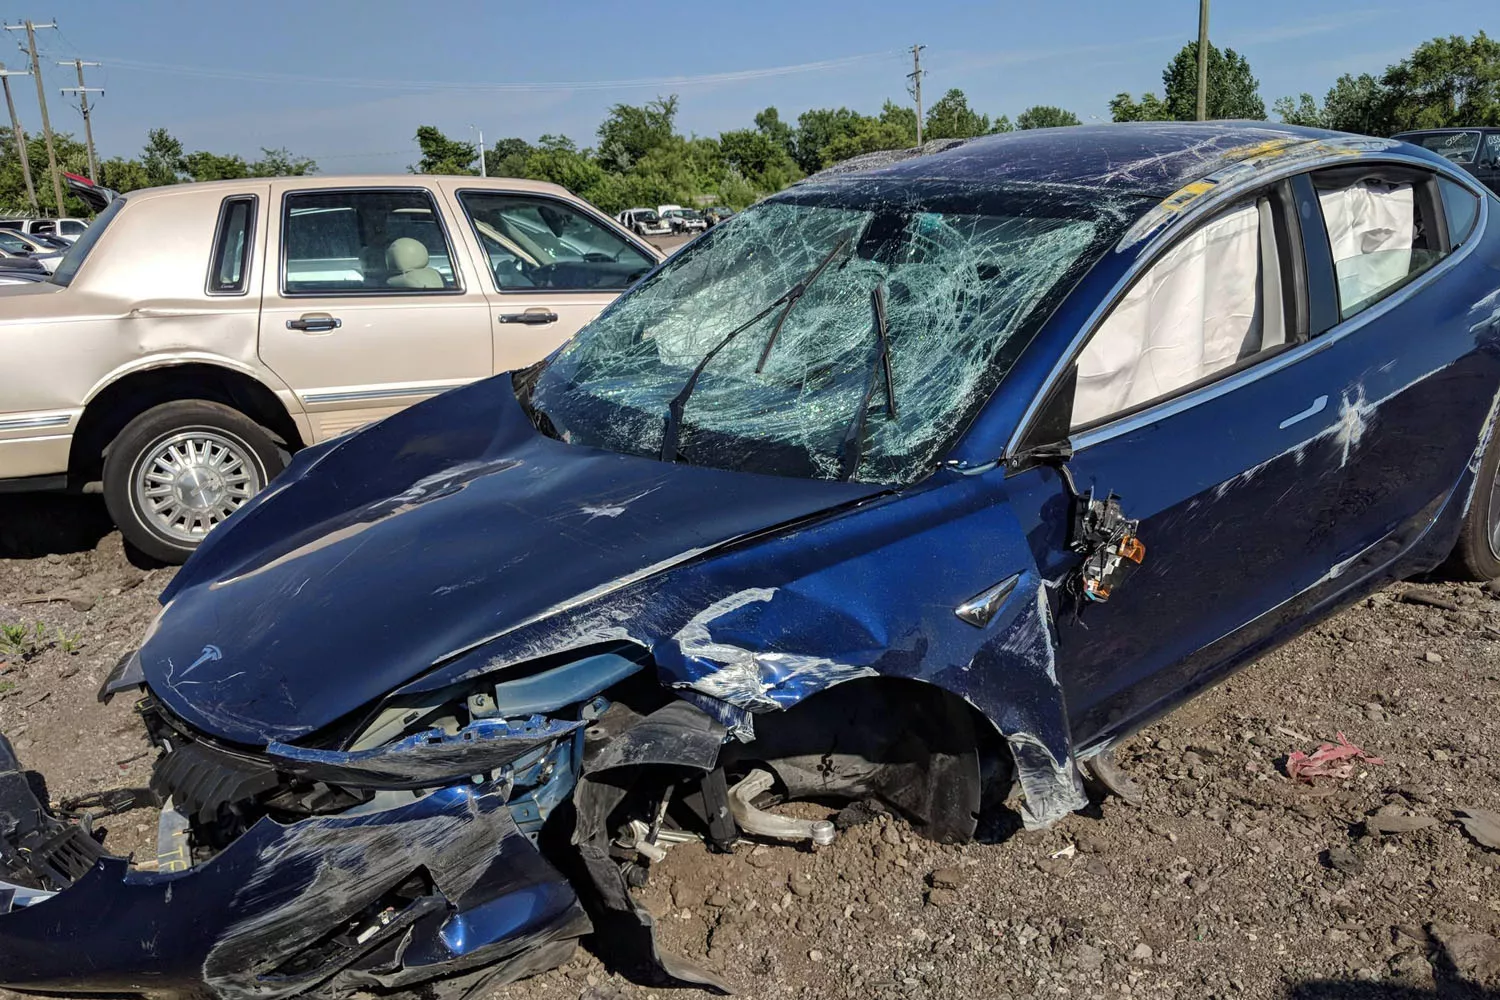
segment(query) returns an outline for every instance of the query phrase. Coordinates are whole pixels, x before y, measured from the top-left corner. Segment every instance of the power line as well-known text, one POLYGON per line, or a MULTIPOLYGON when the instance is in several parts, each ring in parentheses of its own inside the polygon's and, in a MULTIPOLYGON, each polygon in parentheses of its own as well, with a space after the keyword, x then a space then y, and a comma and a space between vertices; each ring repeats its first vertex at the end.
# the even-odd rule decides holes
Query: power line
POLYGON ((147 62, 117 57, 106 57, 111 66, 145 72, 240 81, 350 87, 355 89, 515 92, 597 91, 617 89, 682 87, 719 84, 805 73, 826 72, 893 55, 889 50, 798 64, 706 74, 612 80, 523 83, 498 83, 365 78, 321 77, 218 69, 147 62))

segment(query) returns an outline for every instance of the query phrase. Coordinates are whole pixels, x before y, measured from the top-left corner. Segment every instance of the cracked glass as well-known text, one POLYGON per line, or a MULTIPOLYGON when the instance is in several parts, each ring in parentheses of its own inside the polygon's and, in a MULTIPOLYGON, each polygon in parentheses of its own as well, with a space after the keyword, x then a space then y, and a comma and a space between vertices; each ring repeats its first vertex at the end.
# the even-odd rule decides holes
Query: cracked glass
POLYGON ((712 467, 791 476, 906 484, 931 471, 997 385, 1056 302, 1119 235, 1124 218, 1118 198, 1097 199, 1024 188, 974 191, 921 191, 912 181, 898 187, 834 183, 788 193, 735 216, 684 250, 617 302, 544 363, 518 379, 521 400, 541 429, 574 444, 712 467), (885 309, 884 338, 877 314, 877 299, 885 309), (674 399, 682 413, 671 421, 674 399))

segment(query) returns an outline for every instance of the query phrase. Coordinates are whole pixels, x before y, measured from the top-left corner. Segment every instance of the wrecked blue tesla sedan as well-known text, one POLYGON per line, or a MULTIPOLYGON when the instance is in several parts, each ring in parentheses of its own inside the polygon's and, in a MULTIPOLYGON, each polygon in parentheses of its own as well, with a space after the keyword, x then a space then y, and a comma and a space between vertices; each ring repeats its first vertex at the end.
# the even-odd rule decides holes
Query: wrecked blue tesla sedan
POLYGON ((0 924, 0 982, 17 989, 265 997, 427 987, 457 992, 557 965, 583 934, 666 980, 715 984, 712 974, 662 953, 629 890, 671 841, 696 836, 722 848, 740 833, 827 843, 832 826, 764 812, 770 800, 882 798, 934 839, 969 838, 983 815, 1017 801, 1024 824, 1042 827, 1085 804, 1084 776, 1123 791, 1109 751, 1118 740, 1231 670, 1386 581, 1446 562, 1480 578, 1500 575, 1500 447, 1491 440, 1500 386, 1500 231, 1488 229, 1495 200, 1440 157, 1398 142, 1260 124, 1209 123, 1067 128, 1009 135, 867 160, 812 178, 716 227, 662 266, 539 366, 460 389, 299 455, 281 478, 208 539, 165 591, 162 614, 102 693, 131 692, 159 754, 149 795, 161 808, 158 859, 133 866, 46 811, 6 746, 0 760, 6 888, 0 924))

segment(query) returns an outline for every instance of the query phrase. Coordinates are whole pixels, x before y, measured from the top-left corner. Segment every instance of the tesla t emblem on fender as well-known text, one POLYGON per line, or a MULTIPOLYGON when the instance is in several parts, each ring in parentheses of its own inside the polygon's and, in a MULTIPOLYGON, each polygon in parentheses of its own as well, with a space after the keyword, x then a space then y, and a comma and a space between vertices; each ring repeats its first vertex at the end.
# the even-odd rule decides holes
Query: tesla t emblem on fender
POLYGON ((986 627, 1015 588, 1019 579, 1019 574, 1015 574, 979 594, 955 608, 955 614, 962 620, 981 629, 986 627))

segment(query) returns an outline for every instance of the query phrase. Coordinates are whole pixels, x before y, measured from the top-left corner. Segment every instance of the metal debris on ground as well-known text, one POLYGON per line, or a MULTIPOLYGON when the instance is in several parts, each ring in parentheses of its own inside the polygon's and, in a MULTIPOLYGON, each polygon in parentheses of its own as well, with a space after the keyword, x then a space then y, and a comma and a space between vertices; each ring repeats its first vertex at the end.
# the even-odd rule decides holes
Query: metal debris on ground
POLYGON ((1455 815, 1464 828, 1466 833, 1476 842, 1484 847, 1495 850, 1500 850, 1500 813, 1487 810, 1466 807, 1454 810, 1455 815))
POLYGON ((1350 742, 1342 732, 1337 732, 1336 743, 1324 742, 1310 754, 1295 749, 1289 753, 1286 762, 1286 774, 1294 780, 1305 780, 1310 782, 1316 777, 1327 777, 1341 780, 1352 777, 1360 764, 1380 765, 1384 763, 1384 759, 1368 753, 1360 747, 1350 742))

